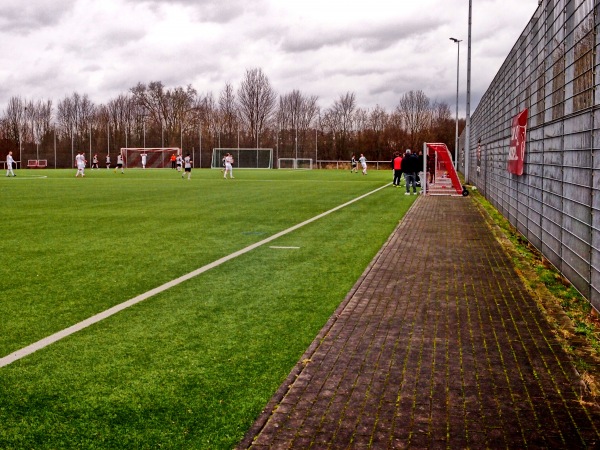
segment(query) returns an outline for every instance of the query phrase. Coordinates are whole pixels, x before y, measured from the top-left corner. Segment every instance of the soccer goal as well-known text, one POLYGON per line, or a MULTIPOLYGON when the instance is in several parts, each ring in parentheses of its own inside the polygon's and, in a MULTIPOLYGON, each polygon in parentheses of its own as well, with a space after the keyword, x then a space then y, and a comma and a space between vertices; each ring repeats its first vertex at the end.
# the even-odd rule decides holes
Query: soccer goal
POLYGON ((211 168, 216 169, 222 169, 224 166, 224 159, 226 154, 230 153, 234 160, 233 167, 237 169, 271 169, 273 161, 272 156, 273 150, 270 148, 214 148, 212 153, 211 168))
POLYGON ((169 148, 121 148, 121 153, 124 158, 125 168, 171 168, 171 155, 181 155, 181 149, 176 147, 171 147, 169 148))
POLYGON ((310 158, 278 158, 278 169, 289 169, 308 170, 312 170, 313 166, 313 160, 310 158))

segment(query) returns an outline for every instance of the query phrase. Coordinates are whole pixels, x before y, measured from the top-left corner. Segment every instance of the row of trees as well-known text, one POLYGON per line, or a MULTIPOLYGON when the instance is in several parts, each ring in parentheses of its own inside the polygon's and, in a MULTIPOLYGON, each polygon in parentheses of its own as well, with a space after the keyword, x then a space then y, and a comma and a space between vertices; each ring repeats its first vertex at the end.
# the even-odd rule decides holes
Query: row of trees
POLYGON ((203 168, 210 165, 210 155, 213 147, 230 148, 266 147, 274 149, 276 157, 298 157, 325 160, 347 160, 352 152, 363 153, 371 160, 389 160, 394 151, 419 147, 424 140, 445 142, 454 149, 455 123, 448 104, 433 102, 421 91, 411 91, 403 95, 394 111, 389 112, 379 106, 369 110, 359 107, 354 93, 343 93, 328 109, 320 109, 317 96, 308 96, 297 90, 278 96, 262 69, 247 70, 238 90, 227 82, 217 98, 212 93, 200 94, 191 86, 167 88, 159 81, 139 84, 105 104, 95 104, 84 94, 74 93, 55 104, 50 100, 25 100, 20 97, 12 97, 0 119, 0 151, 3 156, 10 150, 22 160, 45 159, 59 167, 71 167, 74 153, 81 150, 91 153, 114 154, 122 147, 180 147, 200 158, 203 168))

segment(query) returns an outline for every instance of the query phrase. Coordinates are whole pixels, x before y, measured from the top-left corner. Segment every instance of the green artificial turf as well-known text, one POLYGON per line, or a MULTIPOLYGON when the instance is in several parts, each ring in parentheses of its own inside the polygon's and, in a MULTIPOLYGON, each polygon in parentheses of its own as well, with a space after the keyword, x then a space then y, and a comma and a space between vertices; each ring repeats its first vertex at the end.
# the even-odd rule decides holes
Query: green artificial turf
MULTIPOLYGON (((210 270, 5 367, 0 368, 0 448, 232 448, 238 442, 401 219, 415 197, 402 195, 403 190, 387 187, 363 199, 210 270)), ((371 172, 366 176, 340 171, 236 171, 234 180, 224 180, 219 170, 195 170, 189 182, 171 170, 88 171, 85 179, 75 179, 73 171, 17 171, 18 177, 0 180, 0 195, 3 217, 0 227, 4 249, 0 271, 0 358, 60 330, 389 183, 392 171, 371 172)))

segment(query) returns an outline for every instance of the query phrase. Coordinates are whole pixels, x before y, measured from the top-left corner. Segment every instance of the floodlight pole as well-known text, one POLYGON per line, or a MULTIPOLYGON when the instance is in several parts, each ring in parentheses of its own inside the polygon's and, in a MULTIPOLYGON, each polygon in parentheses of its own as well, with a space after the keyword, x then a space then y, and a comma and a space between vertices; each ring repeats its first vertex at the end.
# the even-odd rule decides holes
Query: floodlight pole
POLYGON ((455 139, 454 160, 454 167, 457 168, 458 150, 458 115, 459 93, 459 72, 460 50, 460 44, 461 40, 452 37, 449 39, 457 44, 457 79, 456 86, 457 84, 456 95, 456 108, 455 131, 455 139))
POLYGON ((469 184, 469 175, 470 141, 470 107, 471 75, 471 39, 472 17, 472 0, 469 0, 468 30, 468 47, 467 70, 466 116, 465 137, 465 170, 464 174, 465 178, 465 183, 469 184))
POLYGON ((315 164, 318 165, 318 131, 316 127, 315 128, 315 164))

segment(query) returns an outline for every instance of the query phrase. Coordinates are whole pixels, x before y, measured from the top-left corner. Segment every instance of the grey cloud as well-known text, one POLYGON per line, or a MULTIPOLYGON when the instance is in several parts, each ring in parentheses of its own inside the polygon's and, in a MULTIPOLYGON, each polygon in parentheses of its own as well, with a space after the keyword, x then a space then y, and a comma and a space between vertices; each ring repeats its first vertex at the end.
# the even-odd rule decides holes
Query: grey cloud
POLYGON ((73 7, 76 0, 60 0, 48 1, 46 0, 25 2, 12 0, 4 0, 0 5, 0 27, 4 31, 26 34, 43 27, 50 27, 59 23, 64 15, 68 13, 73 7))
POLYGON ((99 64, 92 64, 82 67, 81 71, 83 72, 87 72, 92 73, 97 72, 103 70, 103 66, 99 64))
MULTIPOLYGON (((100 35, 86 40, 77 40, 64 44, 63 48, 69 53, 81 58, 94 58, 101 57, 109 48, 111 52, 116 48, 124 48, 130 43, 139 41, 145 36, 145 32, 140 29, 126 28, 128 29, 121 28, 117 29, 111 28, 104 28, 100 35)), ((139 48, 135 51, 140 52, 139 48)))
POLYGON ((259 8, 263 1, 257 1, 249 2, 245 0, 229 0, 225 1, 221 0, 126 0, 127 2, 137 4, 146 4, 153 8, 160 9, 161 6, 174 5, 174 4, 188 6, 192 8, 196 19, 202 22, 229 23, 238 18, 245 15, 250 11, 259 8))
POLYGON ((400 41, 417 37, 426 32, 430 32, 443 24, 442 20, 427 18, 426 23, 418 22, 390 24, 382 26, 375 26, 367 23, 362 27, 352 26, 352 30, 344 30, 340 29, 332 30, 321 29, 317 30, 308 27, 304 33, 293 32, 284 37, 281 43, 282 50, 295 53, 319 50, 320 48, 335 46, 345 43, 360 51, 371 52, 387 49, 400 41))

